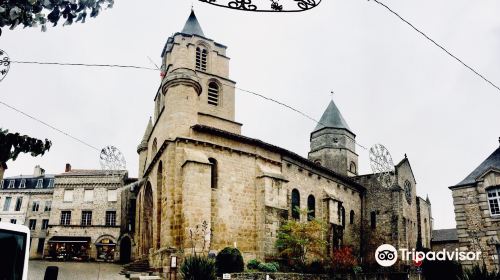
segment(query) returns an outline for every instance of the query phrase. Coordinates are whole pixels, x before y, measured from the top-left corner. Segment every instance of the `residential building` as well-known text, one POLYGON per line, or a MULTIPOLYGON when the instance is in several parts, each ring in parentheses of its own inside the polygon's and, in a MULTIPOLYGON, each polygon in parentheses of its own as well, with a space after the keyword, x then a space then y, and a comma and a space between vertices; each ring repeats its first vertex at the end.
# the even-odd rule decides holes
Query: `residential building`
POLYGON ((481 252, 482 258, 477 262, 467 261, 463 262, 464 266, 470 268, 475 264, 481 264, 484 262, 489 270, 500 270, 500 171, 500 146, 477 167, 464 179, 456 185, 449 187, 452 192, 455 214, 456 226, 459 242, 460 251, 475 252, 481 252))
POLYGON ((24 175, 12 177, 7 177, 0 181, 0 218, 2 222, 9 222, 19 224, 23 224, 29 227, 31 231, 30 254, 30 258, 42 258, 44 245, 46 238, 51 207, 52 197, 54 186, 54 175, 48 175, 40 166, 36 166, 33 175, 26 176, 24 175))
MULTIPOLYGON (((128 173, 123 171, 88 170, 72 169, 68 163, 64 173, 55 176, 55 182, 51 213, 48 226, 49 230, 43 258, 50 259, 79 260, 120 261, 120 245, 122 235, 129 225, 122 225, 123 218, 122 201, 127 204, 127 200, 122 200, 123 193, 129 192, 125 185, 135 181, 128 178, 128 173)), ((128 246, 132 246, 130 236, 126 236, 128 246)), ((127 248, 129 252, 133 249, 127 248)))

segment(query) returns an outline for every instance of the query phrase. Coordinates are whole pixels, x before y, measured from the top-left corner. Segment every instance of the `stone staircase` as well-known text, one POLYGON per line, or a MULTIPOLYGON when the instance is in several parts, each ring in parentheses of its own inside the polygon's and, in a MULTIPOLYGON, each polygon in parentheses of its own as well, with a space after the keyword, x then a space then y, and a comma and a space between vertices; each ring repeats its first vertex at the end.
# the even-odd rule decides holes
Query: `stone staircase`
POLYGON ((153 270, 150 268, 149 261, 146 259, 141 259, 143 260, 138 260, 128 264, 124 265, 121 274, 129 276, 131 274, 153 275, 153 270))

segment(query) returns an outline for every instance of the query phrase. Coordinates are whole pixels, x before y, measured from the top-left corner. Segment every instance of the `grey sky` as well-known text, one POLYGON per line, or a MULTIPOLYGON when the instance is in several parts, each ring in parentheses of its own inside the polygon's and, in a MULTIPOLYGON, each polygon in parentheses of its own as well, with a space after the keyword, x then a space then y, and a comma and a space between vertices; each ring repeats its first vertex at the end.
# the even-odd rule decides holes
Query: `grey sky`
MULTIPOLYGON (((241 87, 282 101, 319 119, 331 98, 330 91, 336 91, 334 99, 360 144, 368 147, 381 142, 390 150, 396 164, 407 154, 417 179, 418 195, 430 195, 436 228, 453 227, 455 223, 451 195, 447 187, 457 183, 464 178, 499 145, 500 93, 438 49, 373 1, 357 0, 324 0, 319 7, 308 12, 293 14, 256 14, 218 8, 194 1, 196 13, 206 36, 228 46, 228 54, 231 58, 231 77, 241 87)), ((153 109, 153 98, 160 81, 159 72, 121 69, 22 65, 13 64, 4 81, 0 83, 0 99, 80 138, 95 146, 115 145, 124 153, 131 176, 137 176, 137 147, 153 109)), ((191 1, 177 0, 151 1, 117 1, 114 8, 83 24, 51 28, 45 34, 36 29, 5 30, 0 40, 0 49, 7 51, 12 60, 23 60, 123 64, 151 66, 147 55, 160 65, 160 53, 168 36, 180 30, 189 14, 191 1)), ((500 3, 496 0, 471 1, 459 0, 385 0, 388 5, 492 80, 500 83, 500 3)), ((244 124, 242 133, 289 149, 306 157, 309 149, 309 134, 316 124, 298 114, 237 90, 236 119, 244 124)), ((46 156, 33 158, 25 154, 9 164, 6 176, 32 173, 34 165, 39 164, 50 173, 62 172, 67 161, 75 168, 99 168, 97 152, 0 105, 0 126, 12 131, 53 140, 53 148, 46 156)), ((358 147, 361 174, 370 172, 367 152, 358 147)))

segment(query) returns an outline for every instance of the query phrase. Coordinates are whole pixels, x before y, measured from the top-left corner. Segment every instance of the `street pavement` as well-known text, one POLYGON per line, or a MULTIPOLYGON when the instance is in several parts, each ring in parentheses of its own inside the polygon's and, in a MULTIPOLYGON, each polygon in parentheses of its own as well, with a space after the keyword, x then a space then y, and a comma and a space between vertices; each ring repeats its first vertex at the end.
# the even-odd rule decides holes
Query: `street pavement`
POLYGON ((106 263, 71 262, 59 262, 31 260, 29 262, 28 280, 43 280, 45 272, 46 266, 58 266, 59 268, 58 280, 92 280, 96 279, 101 280, 121 280, 128 279, 123 275, 118 274, 123 269, 121 265, 106 263))

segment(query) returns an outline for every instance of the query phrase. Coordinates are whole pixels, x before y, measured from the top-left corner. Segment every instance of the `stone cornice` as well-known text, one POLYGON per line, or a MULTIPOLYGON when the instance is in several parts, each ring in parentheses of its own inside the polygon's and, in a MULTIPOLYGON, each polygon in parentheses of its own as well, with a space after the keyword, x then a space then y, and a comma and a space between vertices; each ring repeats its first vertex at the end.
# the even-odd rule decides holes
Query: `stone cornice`
POLYGON ((184 85, 193 87, 199 96, 202 92, 202 88, 200 83, 200 79, 196 76, 196 72, 190 69, 186 68, 179 68, 174 70, 167 75, 162 82, 162 93, 165 94, 170 87, 178 85, 184 85))

